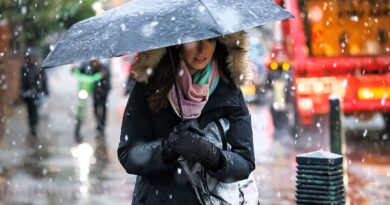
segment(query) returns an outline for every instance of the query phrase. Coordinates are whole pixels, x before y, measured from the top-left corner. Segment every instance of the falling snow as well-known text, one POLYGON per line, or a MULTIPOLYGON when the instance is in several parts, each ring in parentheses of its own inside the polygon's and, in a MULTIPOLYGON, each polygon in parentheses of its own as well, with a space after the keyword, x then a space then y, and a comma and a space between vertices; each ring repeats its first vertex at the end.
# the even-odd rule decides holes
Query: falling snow
MULTIPOLYGON (((18 73, 2 73, 4 69, 0 69, 0 94, 7 93, 6 102, 12 104, 6 115, 0 110, 2 126, 4 125, 4 137, 0 143, 2 150, 0 158, 0 197, 10 204, 27 204, 33 198, 40 202, 60 204, 75 203, 91 203, 98 196, 102 203, 128 204, 131 199, 136 181, 135 176, 127 174, 118 164, 116 150, 120 135, 122 115, 133 116, 134 110, 126 110, 126 103, 130 96, 122 96, 128 73, 122 70, 119 62, 124 61, 121 57, 115 60, 109 60, 113 84, 107 105, 109 120, 105 135, 101 136, 95 129, 92 99, 88 101, 87 110, 91 111, 86 117, 83 125, 85 142, 79 144, 74 141, 73 130, 76 123, 75 116, 77 112, 77 82, 70 77, 71 66, 50 70, 50 96, 42 99, 39 115, 38 135, 34 137, 29 135, 27 112, 22 99, 14 99, 20 93, 9 90, 17 88, 11 81, 18 81, 18 73)), ((251 8, 245 9, 247 13, 241 14, 234 7, 238 4, 214 8, 213 1, 206 1, 206 6, 188 6, 190 1, 185 1, 187 6, 176 10, 172 5, 182 1, 168 0, 158 5, 153 1, 149 6, 159 6, 156 14, 131 21, 119 19, 127 15, 133 18, 150 13, 149 8, 128 7, 97 16, 94 21, 87 20, 75 26, 73 32, 47 37, 48 49, 56 52, 53 56, 58 60, 64 60, 65 64, 84 61, 93 58, 108 58, 135 51, 149 43, 154 44, 146 49, 198 40, 204 34, 229 33, 238 31, 241 26, 254 27, 245 18, 261 19, 263 13, 269 15, 280 10, 266 9, 258 11, 251 8), (190 17, 192 23, 182 22, 181 13, 197 15, 190 17), (69 42, 54 46, 60 35, 69 42), (217 11, 212 22, 204 22, 213 11, 217 11), (98 31, 91 30, 96 22, 100 26, 98 31), (114 43, 110 40, 119 38, 124 41, 114 43), (201 30, 205 24, 211 31, 201 30), (115 20, 105 20, 110 14, 115 20), (61 46, 67 46, 68 51, 62 50, 61 46), (134 43, 129 43, 127 39, 133 39, 134 43), (170 12, 166 17, 163 12, 170 12), (87 57, 82 55, 89 52, 87 57)), ((271 71, 265 64, 263 72, 252 78, 264 77, 264 84, 255 84, 256 95, 262 89, 263 93, 251 100, 245 95, 251 115, 256 165, 255 174, 260 186, 261 199, 278 203, 293 203, 295 199, 295 182, 296 178, 295 155, 313 149, 330 150, 329 115, 314 115, 311 124, 295 128, 302 118, 296 115, 297 107, 302 105, 297 98, 291 99, 296 105, 283 98, 280 102, 289 104, 280 109, 274 101, 279 97, 274 88, 277 81, 268 79, 271 71)), ((335 16, 327 17, 325 12, 340 12, 336 1, 323 1, 316 9, 317 14, 301 12, 296 18, 308 17, 308 24, 319 24, 323 27, 313 29, 312 38, 303 42, 316 42, 321 52, 319 56, 324 59, 330 56, 349 60, 328 62, 318 66, 318 73, 312 72, 316 81, 320 81, 324 72, 328 79, 332 78, 328 92, 335 92, 342 101, 344 95, 355 96, 359 92, 353 90, 355 76, 364 81, 365 77, 387 72, 371 70, 362 64, 362 69, 351 68, 346 81, 339 72, 343 71, 346 62, 352 64, 361 56, 369 58, 367 67, 377 68, 370 56, 385 56, 390 53, 386 24, 381 17, 367 17, 350 12, 345 18, 346 23, 356 25, 361 43, 345 24, 340 24, 335 16), (332 43, 321 34, 337 26, 346 34, 333 34, 336 43, 332 43), (337 78, 331 75, 337 72, 337 78)), ((352 196, 368 203, 385 204, 390 198, 386 191, 389 185, 390 169, 386 163, 377 163, 388 158, 389 134, 383 131, 388 125, 379 111, 371 115, 357 116, 343 115, 343 129, 346 139, 348 170, 352 196), (375 197, 376 190, 381 190, 380 197, 375 197)), ((275 46, 272 38, 276 35, 273 27, 265 25, 254 32, 265 56, 273 60, 280 59, 291 64, 291 72, 295 72, 295 59, 290 59, 291 53, 281 56, 281 50, 270 50, 275 46)), ((129 151, 129 158, 139 166, 147 164, 152 156, 151 152, 159 144, 146 144, 144 149, 138 148, 146 142, 134 142, 138 145, 129 151)), ((287 83, 280 89, 282 96, 299 92, 294 76, 288 74, 276 79, 287 83)), ((31 10, 50 4, 46 1, 33 4, 29 7, 22 5, 18 8, 18 14, 32 19, 31 23, 39 22, 40 15, 30 15, 31 10)), ((308 67, 317 57, 313 48, 307 45, 303 49, 295 45, 289 52, 311 52, 310 60, 304 61, 308 67)), ((10 50, 0 52, 0 57, 8 62, 10 54, 24 54, 15 47, 22 43, 11 42, 10 50)), ((17 26, 9 32, 13 39, 25 38, 26 26, 17 26)), ((389 95, 377 96, 376 106, 386 107, 389 102, 389 95)), ((176 196, 153 188, 150 193, 174 200, 176 196)), ((328 87, 311 84, 307 86, 320 93, 328 87)), ((69 14, 57 11, 51 18, 61 20, 69 14)), ((153 68, 149 67, 145 70, 148 76, 153 75, 153 68)), ((376 97, 375 93, 369 93, 364 97, 371 98, 376 97)), ((376 2, 375 8, 379 11, 383 5, 376 2)), ((129 136, 125 134, 122 144, 129 141, 129 136)), ((177 175, 183 175, 183 169, 177 168, 177 175)), ((317 107, 306 110, 313 115, 317 107)), ((249 76, 240 74, 240 82, 249 76)), ((304 74, 310 77, 312 71, 306 70, 304 74)), ((5 23, 1 13, 0 27, 5 23)), ((87 1, 79 0, 79 4, 86 5, 87 1)), ((293 36, 283 36, 294 42, 293 36)), ((181 77, 185 73, 181 69, 178 73, 181 77)), ((326 97, 312 101, 325 101, 326 97)), ((237 40, 235 45, 240 46, 242 42, 237 40)), ((387 85, 378 86, 385 89, 387 85)), ((161 92, 156 88, 155 93, 161 92)), ((352 104, 360 102, 355 100, 352 104)))

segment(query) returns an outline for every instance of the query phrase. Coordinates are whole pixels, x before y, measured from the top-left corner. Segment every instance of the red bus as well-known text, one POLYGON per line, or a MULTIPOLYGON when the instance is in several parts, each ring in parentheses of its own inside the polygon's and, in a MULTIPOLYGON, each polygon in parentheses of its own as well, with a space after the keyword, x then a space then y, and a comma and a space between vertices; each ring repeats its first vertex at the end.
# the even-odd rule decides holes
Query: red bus
POLYGON ((269 74, 268 78, 274 94, 271 109, 276 127, 287 124, 301 126, 314 124, 318 117, 325 116, 329 111, 329 96, 334 95, 341 98, 343 114, 368 119, 378 113, 383 117, 389 130, 390 96, 390 0, 292 0, 284 1, 279 0, 278 2, 294 15, 295 19, 289 19, 275 25, 275 43, 268 61, 269 74))

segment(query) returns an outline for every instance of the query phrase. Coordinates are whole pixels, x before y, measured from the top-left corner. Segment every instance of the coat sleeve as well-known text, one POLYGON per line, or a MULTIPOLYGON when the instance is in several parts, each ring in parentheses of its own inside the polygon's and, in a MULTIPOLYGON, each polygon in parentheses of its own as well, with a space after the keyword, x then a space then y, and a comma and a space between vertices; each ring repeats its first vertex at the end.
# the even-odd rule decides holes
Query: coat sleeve
POLYGON ((251 117, 246 105, 241 90, 238 97, 239 105, 241 106, 235 107, 230 107, 224 115, 229 121, 230 127, 226 135, 227 141, 232 147, 230 151, 222 150, 223 162, 222 167, 215 171, 209 171, 209 174, 213 176, 219 180, 225 182, 233 182, 241 180, 248 178, 249 175, 255 168, 254 150, 253 143, 253 136, 251 124, 251 117))
POLYGON ((124 114, 121 128, 121 132, 119 146, 117 152, 119 160, 122 165, 128 173, 143 176, 152 175, 175 168, 174 164, 165 162, 163 159, 162 154, 161 139, 157 140, 152 140, 152 124, 149 110, 147 106, 147 102, 144 96, 145 89, 143 84, 136 83, 131 92, 131 94, 128 100, 124 114))

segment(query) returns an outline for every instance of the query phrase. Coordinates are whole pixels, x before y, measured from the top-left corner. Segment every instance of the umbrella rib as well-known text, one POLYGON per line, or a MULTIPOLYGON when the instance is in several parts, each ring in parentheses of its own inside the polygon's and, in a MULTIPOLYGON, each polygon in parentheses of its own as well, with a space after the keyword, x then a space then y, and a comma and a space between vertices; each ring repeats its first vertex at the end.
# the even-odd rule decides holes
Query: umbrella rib
POLYGON ((203 0, 199 0, 201 3, 202 4, 204 5, 207 10, 207 11, 210 15, 215 23, 219 28, 221 30, 218 30, 218 33, 221 35, 223 35, 223 33, 219 32, 223 30, 218 23, 214 16, 211 12, 209 8, 204 2, 203 0))

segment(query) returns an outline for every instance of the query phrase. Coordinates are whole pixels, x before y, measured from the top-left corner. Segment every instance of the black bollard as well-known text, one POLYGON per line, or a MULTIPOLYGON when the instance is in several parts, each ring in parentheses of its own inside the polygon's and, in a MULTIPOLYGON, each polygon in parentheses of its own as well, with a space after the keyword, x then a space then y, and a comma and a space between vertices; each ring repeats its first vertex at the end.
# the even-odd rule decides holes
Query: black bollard
POLYGON ((344 184, 343 157, 344 156, 322 151, 317 151, 296 156, 297 165, 296 196, 296 204, 298 205, 311 204, 309 205, 317 204, 346 205, 346 200, 344 184))
POLYGON ((334 153, 338 154, 343 155, 344 151, 344 134, 342 124, 342 112, 340 104, 340 101, 338 97, 331 96, 329 99, 330 111, 329 116, 330 142, 331 152, 334 153))

